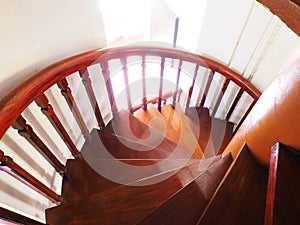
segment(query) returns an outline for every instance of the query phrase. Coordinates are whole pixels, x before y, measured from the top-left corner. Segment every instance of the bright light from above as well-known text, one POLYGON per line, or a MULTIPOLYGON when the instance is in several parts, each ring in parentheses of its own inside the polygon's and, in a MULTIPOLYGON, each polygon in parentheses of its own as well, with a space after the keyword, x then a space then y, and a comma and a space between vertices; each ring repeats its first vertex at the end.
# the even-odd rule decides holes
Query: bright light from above
POLYGON ((136 41, 142 41, 147 40, 147 36, 149 36, 150 14, 150 2, 147 0, 128 0, 124 1, 116 0, 100 0, 100 7, 102 11, 107 41, 109 43, 113 42, 117 39, 126 38, 130 38, 134 37, 138 35, 144 39, 136 41))

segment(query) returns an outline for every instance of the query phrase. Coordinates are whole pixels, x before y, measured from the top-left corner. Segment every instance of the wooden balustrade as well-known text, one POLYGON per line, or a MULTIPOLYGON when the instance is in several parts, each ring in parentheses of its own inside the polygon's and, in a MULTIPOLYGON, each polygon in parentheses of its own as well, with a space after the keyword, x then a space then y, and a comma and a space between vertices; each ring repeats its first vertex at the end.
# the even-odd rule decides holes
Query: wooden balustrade
POLYGON ((176 103, 176 99, 179 86, 179 82, 181 70, 182 64, 182 60, 179 60, 179 63, 177 71, 176 83, 175 90, 173 96, 172 107, 175 108, 176 103))
MULTIPOLYGON (((50 66, 31 76, 0 99, 0 137, 1 139, 10 126, 18 130, 19 134, 23 136, 38 152, 44 156, 55 169, 59 173, 66 176, 65 166, 61 163, 27 123, 21 114, 34 100, 38 105, 72 153, 74 157, 80 157, 80 153, 55 113, 53 108, 44 93, 52 86, 57 84, 83 134, 86 139, 90 138, 89 131, 82 115, 72 93, 66 78, 70 75, 79 72, 95 114, 100 129, 104 129, 104 124, 99 105, 94 93, 87 67, 96 64, 100 64, 105 82, 106 88, 113 117, 117 117, 118 111, 116 104, 109 66, 109 61, 115 59, 120 59, 122 64, 126 86, 126 91, 128 104, 128 108, 132 113, 140 108, 147 109, 147 104, 152 103, 157 103, 159 112, 161 109, 162 102, 173 96, 172 106, 175 106, 176 101, 179 101, 181 91, 188 91, 188 98, 186 108, 190 105, 191 96, 192 96, 199 67, 203 67, 210 70, 200 103, 200 111, 203 107, 215 72, 227 77, 221 93, 224 94, 229 82, 235 83, 240 89, 233 102, 226 116, 228 120, 238 104, 242 96, 246 91, 254 100, 240 121, 243 121, 260 96, 260 92, 250 83, 245 79, 227 67, 208 58, 195 54, 175 49, 171 49, 149 46, 125 46, 117 48, 95 50, 68 58, 50 66), (136 106, 132 106, 129 87, 127 58, 131 56, 138 56, 142 58, 141 65, 141 76, 143 84, 143 94, 141 104, 136 106), (160 57, 160 78, 158 96, 147 101, 146 84, 146 70, 147 62, 145 58, 149 56, 160 57), (164 93, 163 86, 163 82, 165 62, 165 58, 170 58, 174 62, 179 60, 175 90, 171 93, 164 93), (183 62, 193 63, 195 66, 194 76, 189 90, 180 90, 179 83, 183 62)), ((5 164, 13 165, 16 171, 21 171, 21 167, 15 166, 14 161, 0 152, 0 160, 5 164)), ((56 201, 60 201, 59 196, 51 196, 56 201)), ((217 99, 217 107, 221 100, 217 99)), ((236 130, 238 129, 241 123, 239 123, 236 130)))
POLYGON ((143 105, 143 110, 147 110, 147 104, 146 89, 146 67, 145 58, 147 57, 143 56, 142 57, 142 77, 143 93, 142 103, 143 105))
POLYGON ((226 78, 222 88, 221 91, 221 92, 217 98, 214 108, 212 115, 215 116, 216 113, 219 108, 221 102, 227 88, 229 84, 230 80, 226 78))
POLYGON ((200 103, 199 110, 201 111, 203 109, 204 105, 209 89, 212 82, 215 71, 211 71, 213 70, 209 71, 208 77, 205 87, 200 103))
POLYGON ((107 61, 105 61, 100 63, 102 69, 102 73, 104 77, 105 81, 105 83, 109 99, 112 113, 113 115, 113 117, 117 118, 117 114, 118 110, 116 105, 115 98, 111 81, 110 76, 110 74, 109 65, 107 61))
POLYGON ((56 193, 52 190, 46 186, 34 177, 20 166, 14 162, 12 158, 4 155, 3 151, 0 150, 0 168, 1 170, 6 172, 15 178, 36 191, 50 200, 56 203, 62 202, 62 200, 61 196, 56 193))
POLYGON ((33 130, 31 126, 27 124, 25 119, 20 115, 12 126, 14 129, 18 130, 18 133, 28 141, 45 159, 54 167, 57 172, 63 176, 65 175, 66 171, 65 167, 56 157, 52 152, 45 144, 37 135, 33 130))
POLYGON ((187 99, 185 111, 186 110, 189 108, 190 104, 190 102, 192 95, 195 83, 199 68, 199 66, 197 63, 194 71, 194 73, 192 83, 189 89, 187 99))
POLYGON ((98 103, 93 89, 92 84, 88 70, 85 68, 86 69, 79 70, 80 77, 81 77, 90 101, 96 118, 99 126, 100 130, 103 130, 105 126, 98 103))
POLYGON ((43 92, 35 101, 37 105, 41 108, 41 110, 45 116, 46 116, 57 132, 60 136, 75 158, 82 156, 72 140, 70 136, 67 132, 57 116, 51 104, 49 104, 49 101, 47 97, 43 92))
POLYGON ((133 114, 132 104, 131 99, 129 80, 128 75, 127 58, 121 58, 122 69, 123 71, 123 75, 125 83, 126 95, 127 97, 128 109, 131 114, 133 114))
POLYGON ((158 111, 161 112, 161 106, 163 86, 163 77, 164 73, 165 61, 165 57, 163 57, 161 58, 160 71, 160 76, 159 91, 157 105, 158 103, 158 111))
POLYGON ((72 92, 66 79, 63 79, 56 83, 60 90, 61 88, 61 92, 65 99, 71 111, 81 130, 83 136, 87 139, 89 138, 89 131, 80 112, 80 111, 74 98, 72 92))
POLYGON ((230 108, 226 116, 226 118, 227 122, 230 118, 240 99, 244 92, 245 91, 241 88, 240 88, 230 108))

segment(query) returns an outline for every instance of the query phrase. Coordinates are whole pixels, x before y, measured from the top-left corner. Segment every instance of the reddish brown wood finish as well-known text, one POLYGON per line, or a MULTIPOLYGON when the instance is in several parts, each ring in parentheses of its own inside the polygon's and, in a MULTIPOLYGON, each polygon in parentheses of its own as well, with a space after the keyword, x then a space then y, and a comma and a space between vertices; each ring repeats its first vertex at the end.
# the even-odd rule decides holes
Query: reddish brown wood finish
POLYGON ((160 71, 160 77, 159 92, 157 101, 158 107, 158 111, 161 112, 161 106, 163 86, 163 77, 164 71, 165 61, 165 57, 163 57, 161 58, 160 71))
POLYGON ((10 221, 11 221, 22 224, 27 225, 45 225, 45 224, 34 220, 19 214, 11 211, 4 208, 0 207, 0 218, 10 221))
POLYGON ((195 176, 199 175, 198 168, 196 164, 191 167, 186 167, 180 170, 179 172, 163 182, 145 186, 124 186, 95 194, 77 201, 71 204, 67 204, 46 210, 47 223, 53 225, 60 224, 105 224, 134 224, 148 214, 152 210, 164 202, 170 196, 180 190, 183 186, 181 178, 184 173, 195 174, 184 182, 184 186, 196 177, 195 176))
POLYGON ((299 36, 300 36, 300 25, 299 21, 300 15, 300 9, 299 4, 300 6, 300 1, 298 0, 257 0, 272 11, 271 12, 280 17, 282 21, 287 24, 288 27, 292 30, 299 36), (298 2, 298 5, 294 4, 298 2))
MULTIPOLYGON (((182 60, 179 60, 179 64, 178 66, 177 73, 176 84, 174 94, 173 93, 172 107, 175 108, 176 102, 177 94, 179 87, 179 82, 181 70, 182 64, 182 60)), ((180 94, 182 93, 179 93, 179 97, 180 99, 180 94)), ((179 102, 179 99, 178 100, 179 102)))
POLYGON ((143 87, 143 91, 142 106, 143 110, 147 110, 147 105, 146 90, 146 63, 145 65, 146 56, 142 56, 142 77, 143 87))
POLYGON ((104 77, 105 81, 105 83, 107 91, 109 98, 111 108, 113 116, 114 117, 116 117, 118 110, 115 102, 115 98, 111 81, 110 76, 110 74, 109 65, 107 61, 105 61, 100 63, 102 69, 102 73, 104 77))
POLYGON ((46 116, 57 132, 60 136, 71 152, 72 154, 75 158, 80 157, 81 154, 77 148, 69 135, 62 124, 54 111, 54 110, 51 104, 49 104, 49 101, 47 97, 43 92, 35 101, 37 105, 41 108, 41 110, 45 116, 46 116))
POLYGON ((229 169, 200 218, 197 224, 202 225, 216 225, 220 224, 225 225, 246 225, 263 224, 264 218, 266 196, 267 182, 268 175, 267 170, 257 163, 250 154, 250 152, 246 146, 244 146, 239 155, 229 169))
POLYGON ((82 69, 84 70, 79 70, 79 73, 81 77, 90 101, 96 117, 100 130, 103 130, 105 126, 98 103, 92 86, 92 81, 91 81, 89 73, 87 69, 82 69))
POLYGON ((238 103, 244 92, 245 91, 241 88, 240 87, 239 91, 234 99, 234 100, 228 112, 227 111, 226 120, 227 122, 230 118, 234 110, 238 103))
POLYGON ((150 224, 181 225, 192 225, 196 224, 200 216, 215 190, 225 174, 232 161, 231 155, 227 155, 212 166, 204 173, 174 195, 158 208, 153 211, 148 215, 140 222, 138 224, 142 225, 150 224))
POLYGON ((127 57, 126 59, 125 57, 120 59, 121 61, 124 78, 125 83, 126 93, 127 99, 128 109, 131 114, 133 114, 133 112, 131 98, 129 83, 128 72, 127 61, 127 57))
POLYGON ((189 89, 187 101, 185 110, 187 111, 188 107, 190 107, 190 102, 192 95, 195 83, 195 82, 199 68, 199 66, 197 63, 194 71, 194 73, 192 83, 189 89))
POLYGON ((294 225, 299 224, 300 216, 300 173, 299 175, 300 167, 300 156, 298 152, 294 149, 288 147, 278 142, 272 149, 270 161, 268 188, 266 203, 265 220, 265 225, 280 225, 285 224, 294 225))
POLYGON ((266 202, 266 207, 264 221, 264 225, 273 225, 274 206, 275 190, 277 177, 278 163, 279 147, 279 143, 276 143, 272 148, 271 152, 269 168, 268 187, 267 191, 266 202))
POLYGON ((30 174, 17 164, 13 161, 13 159, 8 156, 4 156, 4 154, 0 149, 0 170, 4 171, 23 183, 36 191, 50 200, 56 203, 62 202, 62 200, 61 196, 56 193, 42 183, 30 174))
POLYGON ((27 124, 25 119, 20 115, 12 126, 14 129, 18 130, 18 133, 23 137, 41 154, 55 169, 59 174, 63 176, 67 174, 66 173, 65 167, 56 157, 51 151, 44 143, 35 133, 30 125, 27 124))
MULTIPOLYGON (((9 127, 25 109, 27 106, 54 84, 62 80, 67 76, 94 64, 101 62, 103 73, 106 79, 106 83, 108 84, 109 73, 107 60, 128 56, 136 55, 141 56, 148 55, 172 58, 199 64, 200 66, 207 67, 214 71, 219 72, 241 87, 253 97, 256 101, 259 97, 261 93, 250 83, 232 70, 225 66, 212 60, 199 55, 185 52, 180 50, 146 46, 126 46, 124 47, 99 50, 95 50, 71 57, 54 64, 35 74, 25 81, 2 98, 0 102, 0 120, 1 124, 0 131, 0 136, 1 138, 9 127)), ((112 101, 112 111, 115 112, 114 101, 112 101)), ((111 93, 110 88, 107 92, 111 93)))
MULTIPOLYGON (((131 224, 135 224, 149 213, 168 199, 172 195, 190 183, 196 178, 210 172, 199 172, 198 163, 194 163, 181 169, 178 172, 162 182, 144 186, 129 186, 125 185, 103 192, 82 199, 73 203, 60 206, 46 211, 47 217, 47 222, 52 225, 61 224, 131 224)), ((165 174, 161 174, 160 176, 165 176, 165 174)), ((148 178, 153 180, 153 177, 148 178)), ((140 180, 135 183, 141 182, 140 180)))
POLYGON ((208 75, 207 83, 206 84, 203 94, 202 98, 201 98, 199 110, 201 111, 203 109, 206 98, 207 95, 210 87, 211 83, 212 82, 215 71, 213 71, 211 70, 208 75))
POLYGON ((256 101, 253 100, 249 107, 248 108, 246 112, 241 119, 237 125, 234 130, 233 135, 235 135, 235 134, 238 130, 248 115, 254 106, 256 102, 256 101))
POLYGON ((73 115, 79 126, 84 137, 87 139, 89 138, 89 133, 88 128, 87 128, 83 118, 73 96, 73 95, 66 79, 63 79, 56 83, 61 90, 61 92, 65 99, 73 115))
POLYGON ((226 79, 223 85, 221 92, 218 97, 214 107, 214 109, 212 113, 213 117, 214 117, 218 109, 224 95, 229 84, 230 80, 226 78, 226 79))

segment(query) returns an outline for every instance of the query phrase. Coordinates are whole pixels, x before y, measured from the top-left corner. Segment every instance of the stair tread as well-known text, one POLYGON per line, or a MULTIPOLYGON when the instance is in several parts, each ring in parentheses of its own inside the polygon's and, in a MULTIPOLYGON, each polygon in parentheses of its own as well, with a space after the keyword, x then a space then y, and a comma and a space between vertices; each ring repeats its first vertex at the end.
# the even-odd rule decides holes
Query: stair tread
POLYGON ((216 118, 211 117, 207 108, 204 108, 199 111, 199 109, 195 107, 191 107, 186 109, 186 114, 189 119, 188 121, 193 132, 197 139, 199 144, 204 152, 205 157, 210 157, 217 154, 221 154, 225 148, 228 144, 232 137, 233 132, 234 124, 230 122, 216 118))
POLYGON ((267 180, 267 170, 257 163, 252 156, 246 144, 231 166, 216 190, 211 200, 206 207, 197 224, 203 225, 216 224, 214 225, 223 224, 236 224, 234 225, 242 224, 244 225, 263 224, 265 207, 267 180))
MULTIPOLYGON (((145 111, 141 110, 135 113, 135 117, 142 121, 148 125, 152 128, 156 130, 167 138, 195 156, 195 157, 202 159, 204 156, 200 146, 198 144, 197 140, 188 125, 183 121, 173 121, 167 120, 165 116, 156 109, 153 105, 149 105, 148 109, 145 111), (184 125, 176 130, 174 127, 178 128, 178 124, 184 125)), ((162 106, 167 108, 171 106, 169 106, 162 106)), ((164 111, 167 112, 167 110, 164 111)))
POLYGON ((223 158, 215 163, 214 165, 207 169, 205 173, 202 174, 193 181, 176 193, 165 202, 159 207, 155 209, 137 224, 143 225, 150 224, 176 224, 180 225, 184 224, 188 224, 195 225, 198 219, 215 190, 218 184, 219 184, 231 163, 232 159, 230 153, 223 158))
POLYGON ((72 224, 98 224, 101 220, 101 224, 115 224, 122 221, 122 224, 132 224, 144 217, 147 213, 163 203, 170 196, 199 176, 204 171, 199 171, 199 163, 197 162, 176 170, 163 173, 154 177, 147 178, 148 182, 144 180, 135 182, 131 186, 125 185, 99 193, 94 194, 80 200, 74 202, 61 205, 47 210, 47 221, 50 224, 66 224, 72 220, 72 224), (163 177, 162 181, 154 184, 150 182, 157 182, 159 175, 163 177))
POLYGON ((268 225, 270 224, 275 225, 285 224, 294 225, 299 224, 300 204, 299 198, 300 194, 300 188, 299 190, 300 182, 300 156, 298 152, 294 149, 284 145, 285 144, 277 143, 272 149, 270 161, 269 177, 268 186, 268 190, 266 203, 266 207, 265 224, 268 225))

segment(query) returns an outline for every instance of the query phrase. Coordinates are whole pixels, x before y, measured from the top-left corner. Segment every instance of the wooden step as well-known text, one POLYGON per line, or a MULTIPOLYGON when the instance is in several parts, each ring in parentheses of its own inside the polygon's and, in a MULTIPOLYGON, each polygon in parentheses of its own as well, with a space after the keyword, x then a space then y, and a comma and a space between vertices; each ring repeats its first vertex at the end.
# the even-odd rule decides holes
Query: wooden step
POLYGON ((278 225, 285 224, 294 225, 299 224, 300 218, 300 156, 298 151, 280 143, 277 143, 272 149, 271 154, 269 170, 268 190, 266 204, 265 225, 278 225))
POLYGON ((186 110, 186 114, 189 119, 189 124, 198 140, 199 145, 204 152, 205 157, 212 157, 210 156, 221 154, 225 148, 228 144, 232 137, 234 125, 233 123, 215 118, 212 118, 209 113, 209 109, 205 108, 199 111, 199 109, 195 107, 191 107, 186 110))
POLYGON ((137 224, 144 225, 157 224, 188 225, 192 225, 196 224, 200 216, 215 190, 225 174, 232 161, 232 156, 229 154, 217 162, 204 173, 192 182, 182 189, 175 194, 159 207, 154 210, 137 224))
POLYGON ((91 168, 88 164, 84 159, 78 159, 72 159, 67 161, 66 167, 70 174, 70 178, 64 178, 62 186, 62 196, 64 202, 71 202, 85 196, 107 190, 108 189, 118 187, 120 184, 111 181, 102 176, 91 168))
POLYGON ((167 159, 191 159, 192 155, 176 145, 171 141, 163 137, 159 137, 160 141, 154 145, 145 145, 140 142, 122 137, 114 134, 108 133, 93 129, 90 135, 91 136, 91 140, 86 141, 81 152, 85 159, 167 159))
POLYGON ((211 200, 204 211, 197 224, 204 225, 209 225, 213 224, 216 225, 220 224, 225 225, 250 225, 263 224, 264 220, 266 193, 268 174, 267 169, 258 164, 254 159, 250 153, 247 146, 245 145, 231 166, 215 192, 211 200))
MULTIPOLYGON (((183 121, 171 121, 167 119, 165 114, 165 116, 156 109, 153 105, 149 105, 148 109, 146 111, 140 110, 134 114, 137 118, 145 123, 149 126, 154 129, 160 133, 168 139, 175 143, 180 147, 190 153, 196 158, 200 159, 204 157, 203 153, 200 146, 199 146, 196 138, 195 138, 193 133, 187 124, 183 121), (174 124, 184 124, 184 125, 176 130, 174 127, 174 124)), ((174 120, 181 117, 173 117, 174 120)))
POLYGON ((74 202, 65 204, 46 210, 47 223, 51 225, 62 224, 127 224, 133 224, 140 220, 152 210, 160 205, 176 192, 191 182, 197 177, 205 172, 199 172, 198 163, 195 163, 180 169, 167 178, 165 173, 147 179, 157 181, 157 177, 162 176, 166 180, 153 184, 139 186, 145 182, 143 181, 138 181, 131 185, 124 185, 114 189, 110 189, 104 192, 94 194, 74 202))

